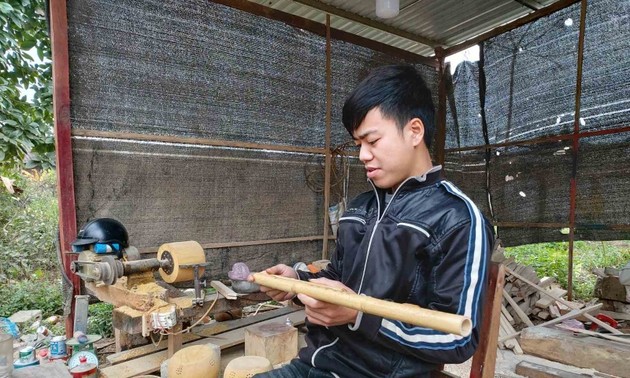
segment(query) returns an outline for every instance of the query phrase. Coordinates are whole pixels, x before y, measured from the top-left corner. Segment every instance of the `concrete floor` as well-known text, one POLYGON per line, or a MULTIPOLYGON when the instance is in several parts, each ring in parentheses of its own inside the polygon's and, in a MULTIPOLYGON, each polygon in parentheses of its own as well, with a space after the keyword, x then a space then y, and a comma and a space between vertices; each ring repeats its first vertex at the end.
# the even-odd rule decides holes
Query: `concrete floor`
MULTIPOLYGON (((519 362, 524 361, 550 366, 569 371, 576 374, 582 374, 588 377, 594 376, 595 370, 591 369, 583 369, 562 364, 526 354, 518 355, 509 350, 499 350, 497 352, 497 357, 495 369, 495 377, 506 378, 521 378, 524 377, 515 373, 516 366, 519 362)), ((472 358, 464 363, 453 365, 446 365, 445 370, 460 377, 469 377, 472 358)))

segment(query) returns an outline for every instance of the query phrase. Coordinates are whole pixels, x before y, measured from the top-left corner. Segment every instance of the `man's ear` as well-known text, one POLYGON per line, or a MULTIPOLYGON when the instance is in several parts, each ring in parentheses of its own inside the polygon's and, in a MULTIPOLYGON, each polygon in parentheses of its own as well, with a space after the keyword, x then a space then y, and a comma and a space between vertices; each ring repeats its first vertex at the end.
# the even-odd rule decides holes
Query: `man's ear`
POLYGON ((408 124, 412 139, 413 145, 415 147, 419 145, 423 142, 424 134, 425 130, 423 122, 418 118, 412 118, 408 124))

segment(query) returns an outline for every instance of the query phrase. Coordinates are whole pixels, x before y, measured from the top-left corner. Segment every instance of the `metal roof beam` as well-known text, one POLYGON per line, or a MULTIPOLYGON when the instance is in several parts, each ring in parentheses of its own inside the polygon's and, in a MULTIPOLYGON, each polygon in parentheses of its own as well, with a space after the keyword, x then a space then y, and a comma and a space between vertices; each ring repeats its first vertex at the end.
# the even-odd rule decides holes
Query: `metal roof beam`
POLYGON ((525 16, 481 34, 473 38, 456 45, 449 47, 444 50, 444 53, 448 56, 464 50, 486 40, 514 29, 565 8, 579 2, 581 0, 560 0, 537 11, 531 13, 525 16))
POLYGON ((433 48, 444 45, 441 42, 402 30, 381 22, 365 17, 356 14, 315 0, 292 0, 298 3, 329 13, 329 14, 344 18, 361 24, 401 37, 429 46, 433 48))
POLYGON ((540 4, 536 3, 535 1, 529 0, 512 0, 519 4, 532 10, 535 11, 539 10, 541 8, 540 4))

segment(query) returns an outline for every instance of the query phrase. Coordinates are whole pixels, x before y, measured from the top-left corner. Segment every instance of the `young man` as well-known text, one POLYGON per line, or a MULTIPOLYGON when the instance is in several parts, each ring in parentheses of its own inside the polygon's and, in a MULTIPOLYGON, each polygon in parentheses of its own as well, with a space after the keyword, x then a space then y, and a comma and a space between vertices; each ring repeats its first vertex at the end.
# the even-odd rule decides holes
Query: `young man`
MULTIPOLYGON (((348 209, 340 219, 336 250, 327 269, 315 274, 295 270, 283 264, 266 269, 267 273, 311 281, 374 297, 401 303, 412 303, 424 308, 468 316, 472 319, 474 328, 470 336, 462 337, 383 318, 317 300, 301 294, 296 296, 305 306, 308 329, 306 337, 307 346, 299 351, 299 358, 282 368, 258 377, 424 377, 442 363, 461 363, 471 357, 478 344, 483 293, 485 289, 487 266, 493 241, 493 230, 472 201, 455 186, 441 177, 441 167, 432 165, 429 150, 434 128, 434 107, 430 92, 421 76, 412 66, 385 66, 373 70, 348 97, 343 109, 343 123, 360 148, 359 159, 364 165, 373 190, 359 195, 349 203, 348 209)), ((263 287, 263 291, 276 300, 289 300, 294 294, 263 287)))

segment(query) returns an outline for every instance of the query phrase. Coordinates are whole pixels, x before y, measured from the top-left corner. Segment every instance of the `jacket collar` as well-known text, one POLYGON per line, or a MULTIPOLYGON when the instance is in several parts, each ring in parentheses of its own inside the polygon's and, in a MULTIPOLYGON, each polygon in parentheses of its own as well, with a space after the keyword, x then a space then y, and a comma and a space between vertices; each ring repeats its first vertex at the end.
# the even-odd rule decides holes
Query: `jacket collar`
POLYGON ((385 203, 385 197, 387 190, 378 188, 374 184, 369 178, 368 181, 372 185, 377 197, 377 201, 379 218, 380 219, 393 200, 399 192, 404 192, 430 186, 442 179, 442 165, 438 165, 431 168, 430 170, 423 174, 418 176, 412 176, 404 180, 393 194, 391 199, 385 208, 380 205, 385 203))

